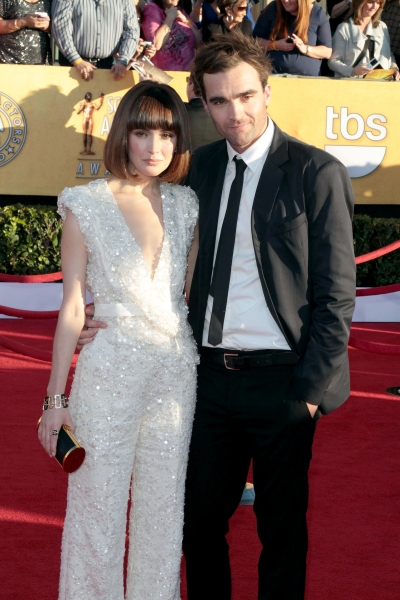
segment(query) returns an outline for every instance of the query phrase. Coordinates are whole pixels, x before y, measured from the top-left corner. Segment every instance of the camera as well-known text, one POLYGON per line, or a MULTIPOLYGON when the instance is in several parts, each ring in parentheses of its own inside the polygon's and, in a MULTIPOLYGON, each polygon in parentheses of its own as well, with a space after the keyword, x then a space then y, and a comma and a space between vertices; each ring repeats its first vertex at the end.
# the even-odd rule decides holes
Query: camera
POLYGON ((379 63, 379 62, 374 56, 367 65, 366 65, 368 69, 374 69, 379 63))

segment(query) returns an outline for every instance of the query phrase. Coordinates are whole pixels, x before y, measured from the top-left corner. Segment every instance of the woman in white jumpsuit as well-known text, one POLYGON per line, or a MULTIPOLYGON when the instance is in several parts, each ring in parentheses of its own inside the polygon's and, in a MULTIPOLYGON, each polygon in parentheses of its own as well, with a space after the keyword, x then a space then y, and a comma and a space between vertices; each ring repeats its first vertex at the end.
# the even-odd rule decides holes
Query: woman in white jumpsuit
POLYGON ((187 309, 183 293, 188 253, 192 243, 197 215, 197 199, 189 188, 174 184, 187 173, 189 161, 188 125, 185 108, 178 96, 170 87, 145 81, 132 88, 121 101, 105 149, 105 166, 115 177, 63 190, 59 198, 59 212, 65 221, 62 245, 64 297, 54 342, 53 364, 47 395, 64 394, 70 362, 84 321, 85 287, 89 289, 95 304, 95 315, 107 323, 107 329, 100 329, 93 343, 84 347, 79 358, 68 407, 43 411, 38 437, 49 454, 54 457, 58 431, 63 423, 69 424, 86 450, 86 458, 79 470, 69 476, 67 511, 63 535, 59 600, 179 600, 181 547, 185 474, 195 401, 197 351, 186 319, 187 309), (132 500, 130 514, 126 593, 123 578, 128 501, 130 489, 132 500))

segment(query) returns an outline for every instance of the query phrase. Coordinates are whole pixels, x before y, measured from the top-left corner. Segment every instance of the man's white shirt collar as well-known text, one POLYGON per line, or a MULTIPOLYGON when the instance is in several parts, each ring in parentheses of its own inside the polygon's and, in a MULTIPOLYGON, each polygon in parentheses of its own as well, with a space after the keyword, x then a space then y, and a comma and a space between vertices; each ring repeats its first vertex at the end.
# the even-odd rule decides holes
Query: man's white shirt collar
POLYGON ((252 172, 257 168, 258 161, 263 158, 265 159, 271 146, 274 133, 274 123, 268 116, 268 124, 266 129, 259 139, 255 142, 245 151, 241 154, 238 154, 236 150, 235 151, 227 140, 228 159, 229 159, 228 165, 233 167, 232 162, 234 157, 237 156, 243 160, 244 160, 247 165, 252 172))

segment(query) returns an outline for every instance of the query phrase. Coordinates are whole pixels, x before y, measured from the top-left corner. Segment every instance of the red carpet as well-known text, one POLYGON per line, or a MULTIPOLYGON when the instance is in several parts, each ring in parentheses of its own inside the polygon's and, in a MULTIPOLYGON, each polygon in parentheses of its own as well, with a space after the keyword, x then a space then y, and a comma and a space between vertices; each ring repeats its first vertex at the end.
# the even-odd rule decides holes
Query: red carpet
MULTIPOLYGON (((399 524, 400 492, 400 398, 384 393, 387 387, 400 386, 399 357, 373 355, 351 349, 352 397, 342 408, 319 422, 314 447, 314 455, 310 476, 310 507, 309 511, 310 541, 307 600, 400 600, 400 528, 399 524)), ((49 374, 49 364, 17 355, 0 349, 1 388, 1 439, 0 472, 2 476, 0 507, 0 600, 57 600, 57 594, 61 529, 65 508, 66 476, 56 462, 47 457, 37 441, 35 429, 49 374)), ((240 507, 232 520, 230 537, 234 591, 233 600, 256 600, 257 558, 259 549, 252 507, 240 507)), ((47 321, 0 320, 0 332, 28 345, 50 350, 55 323, 47 321)), ((400 344, 400 324, 354 324, 352 334, 356 337, 382 343, 400 344)))

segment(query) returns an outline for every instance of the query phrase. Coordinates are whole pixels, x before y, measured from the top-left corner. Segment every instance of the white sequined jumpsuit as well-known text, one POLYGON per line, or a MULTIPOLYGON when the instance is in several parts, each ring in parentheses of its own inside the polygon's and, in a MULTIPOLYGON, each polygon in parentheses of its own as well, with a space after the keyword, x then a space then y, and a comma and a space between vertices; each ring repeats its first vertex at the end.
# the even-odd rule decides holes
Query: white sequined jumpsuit
POLYGON ((181 547, 185 474, 195 401, 197 351, 186 319, 187 312, 183 292, 187 259, 197 215, 197 200, 190 188, 161 184, 165 233, 159 260, 153 279, 140 249, 132 235, 105 180, 98 180, 87 185, 64 190, 59 199, 59 212, 64 219, 67 207, 74 213, 83 234, 88 254, 87 285, 96 305, 96 316, 107 322, 108 328, 98 332, 93 343, 84 347, 79 358, 70 398, 70 412, 76 428, 76 435, 86 450, 86 458, 81 468, 69 476, 67 511, 63 534, 59 600, 179 600, 181 547), (127 526, 127 508, 131 482, 132 505, 130 512, 126 591, 124 596, 124 562, 127 526))

